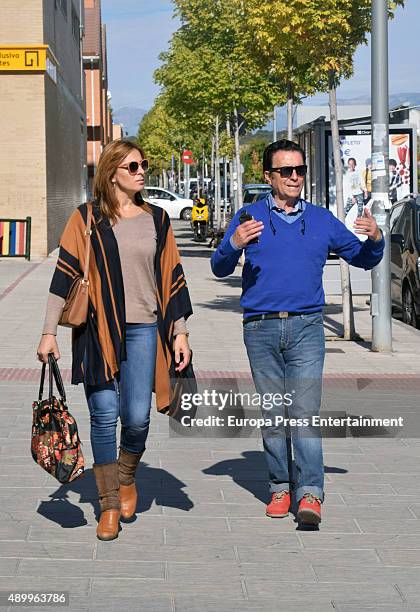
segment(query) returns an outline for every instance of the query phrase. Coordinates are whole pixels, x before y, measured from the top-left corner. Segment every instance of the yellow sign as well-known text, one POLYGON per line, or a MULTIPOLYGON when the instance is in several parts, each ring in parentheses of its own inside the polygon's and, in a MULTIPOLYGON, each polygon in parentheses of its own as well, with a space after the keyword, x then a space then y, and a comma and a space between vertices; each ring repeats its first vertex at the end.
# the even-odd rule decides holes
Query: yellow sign
POLYGON ((20 72, 35 71, 45 71, 47 67, 47 45, 41 45, 35 46, 29 45, 27 46, 0 46, 0 71, 16 71, 20 72))

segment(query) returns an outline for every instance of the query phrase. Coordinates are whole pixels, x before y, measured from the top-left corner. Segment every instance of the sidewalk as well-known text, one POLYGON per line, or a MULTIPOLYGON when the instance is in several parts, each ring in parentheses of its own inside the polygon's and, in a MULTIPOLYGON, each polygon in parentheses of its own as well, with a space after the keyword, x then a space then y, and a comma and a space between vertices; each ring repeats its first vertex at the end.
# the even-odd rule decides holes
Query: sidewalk
MULTIPOLYGON (((267 519, 264 514, 268 495, 266 470, 259 437, 194 439, 169 437, 168 417, 153 413, 148 448, 138 473, 140 496, 138 520, 125 526, 115 542, 100 542, 95 538, 97 504, 92 471, 87 410, 82 389, 67 384, 69 405, 78 420, 88 467, 85 477, 71 485, 61 487, 35 464, 30 455, 31 403, 36 396, 40 369, 35 359, 54 260, 53 256, 39 264, 0 259, 0 391, 0 591, 69 591, 71 610, 141 610, 163 612, 247 611, 270 612, 277 610, 323 612, 403 611, 420 609, 420 503, 417 493, 420 482, 420 438, 353 437, 325 439, 326 499, 319 531, 298 530, 292 515, 282 520, 267 519)), ((360 401, 375 401, 387 416, 396 406, 416 421, 420 383, 420 332, 393 321, 394 354, 373 354, 369 349, 370 324, 369 309, 361 299, 356 306, 356 328, 362 339, 356 343, 328 339, 324 385, 328 402, 337 389, 342 395, 341 410, 360 401)), ((239 303, 240 268, 228 279, 214 279, 209 266, 210 248, 192 242, 187 223, 174 223, 195 311, 189 325, 195 370, 200 378, 247 377, 249 368, 243 343, 239 303)), ((337 338, 341 330, 339 306, 331 302, 326 308, 325 327, 327 336, 337 338)), ((62 356, 60 366, 68 379, 70 364, 70 333, 60 328, 58 340, 62 356)))

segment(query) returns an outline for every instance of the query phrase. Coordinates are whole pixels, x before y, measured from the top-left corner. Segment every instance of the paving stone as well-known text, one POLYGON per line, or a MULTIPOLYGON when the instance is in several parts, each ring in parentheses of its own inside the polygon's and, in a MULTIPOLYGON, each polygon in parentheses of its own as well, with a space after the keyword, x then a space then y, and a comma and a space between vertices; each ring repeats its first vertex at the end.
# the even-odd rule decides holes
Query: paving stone
POLYGON ((414 537, 408 534, 388 534, 384 533, 378 534, 332 534, 320 532, 299 532, 299 539, 302 541, 304 548, 312 549, 336 549, 345 551, 355 549, 353 550, 374 549, 377 547, 383 547, 395 549, 404 549, 411 548, 420 550, 420 538, 414 537))
POLYGON ((338 582, 378 584, 388 584, 398 582, 399 579, 411 583, 420 583, 420 567, 416 568, 406 568, 402 569, 395 567, 373 567, 370 565, 346 565, 344 562, 340 565, 323 561, 312 565, 319 582, 338 582))
POLYGON ((381 503, 385 504, 387 508, 390 507, 394 511, 394 506, 403 507, 408 507, 413 508, 418 497, 417 495, 377 494, 362 494, 356 497, 356 496, 348 494, 341 494, 345 504, 351 507, 364 507, 368 506, 373 507, 381 503))
POLYGON ((156 593, 147 597, 139 594, 130 598, 129 594, 119 597, 113 597, 109 595, 103 596, 95 592, 95 597, 84 598, 76 597, 72 597, 70 603, 70 612, 74 610, 82 612, 94 610, 105 611, 126 610, 130 612, 137 610, 144 610, 148 612, 173 612, 173 598, 169 595, 161 595, 156 593))
POLYGON ((401 604, 402 600, 396 589, 390 584, 380 584, 354 581, 353 584, 343 582, 313 583, 300 582, 298 575, 295 582, 287 582, 275 581, 271 579, 267 580, 261 577, 246 577, 245 582, 246 589, 250 599, 262 598, 275 596, 281 600, 283 596, 287 594, 287 600, 298 603, 307 596, 312 596, 314 603, 321 598, 327 598, 337 603, 358 604, 388 604, 392 603, 401 604))
MULTIPOLYGON (((381 500, 377 500, 377 505, 352 504, 345 506, 330 506, 328 502, 322 505, 322 515, 324 523, 329 521, 331 517, 339 518, 342 517, 351 517, 357 519, 377 519, 381 520, 384 515, 384 506, 381 500)), ((397 516, 402 519, 411 519, 415 518, 408 506, 396 502, 388 503, 386 507, 388 516, 397 516)))
MULTIPOLYGON (((407 505, 410 510, 416 518, 420 519, 420 503, 412 503, 408 502, 407 505)), ((415 497, 415 499, 413 495, 412 499, 414 502, 414 498, 417 502, 418 496, 415 497)), ((399 498, 403 497, 405 496, 399 496, 399 498)))
POLYGON ((410 610, 413 612, 418 612, 408 606, 408 604, 402 603, 400 604, 390 604, 392 605, 380 604, 380 606, 375 604, 368 606, 357 604, 340 604, 338 607, 338 612, 370 612, 374 611, 385 612, 410 612, 410 610))
POLYGON ((29 525, 21 525, 14 521, 3 521, 0 525, 0 541, 5 540, 26 540, 29 530, 29 525))
POLYGON ((363 533, 400 534, 409 534, 416 535, 420 534, 420 519, 397 519, 399 518, 381 520, 367 519, 361 518, 357 521, 363 533))
POLYGON ((6 577, 9 576, 15 576, 17 570, 18 564, 18 560, 15 558, 8 558, 4 556, 2 551, 2 556, 0 559, 0 576, 6 577))
POLYGON ((200 545, 196 544, 192 541, 186 545, 157 545, 145 547, 135 542, 119 537, 111 547, 106 543, 98 542, 96 553, 96 558, 100 560, 107 559, 111 561, 133 561, 137 560, 144 561, 187 561, 193 558, 196 563, 203 563, 220 560, 228 560, 232 561, 236 560, 235 550, 233 545, 213 545, 210 543, 200 545))
POLYGON ((214 592, 215 586, 222 593, 229 592, 230 597, 235 598, 239 598, 243 597, 243 593, 241 581, 238 577, 227 578, 219 575, 216 586, 214 577, 207 578, 204 572, 201 578, 193 581, 186 580, 181 583, 174 581, 166 580, 126 579, 122 578, 118 579, 110 578, 93 578, 91 595, 94 600, 97 594, 104 596, 108 594, 114 597, 119 595, 124 596, 129 592, 131 596, 139 595, 152 597, 156 592, 161 596, 165 594, 182 594, 189 593, 195 596, 199 594, 204 595, 210 592, 214 592))
POLYGON ((325 490, 326 494, 326 500, 329 493, 340 494, 352 494, 356 495, 371 494, 383 494, 392 495, 396 494, 395 487, 390 484, 376 484, 374 483, 368 484, 356 482, 355 483, 345 482, 332 482, 334 483, 326 482, 325 490))
MULTIPOLYGON (((27 576, 0 577, 0 591, 19 591, 56 592, 67 591, 71 597, 74 595, 82 595, 87 596, 90 591, 90 579, 86 577, 76 579, 72 578, 52 577, 51 579, 44 575, 35 577, 27 576)), ((43 568, 39 568, 41 574, 43 568)))
MULTIPOLYGON (((211 504, 196 503, 188 512, 193 516, 196 514, 204 519, 210 517, 233 517, 237 516, 242 517, 250 517, 255 516, 259 517, 265 515, 265 505, 260 503, 259 505, 231 504, 218 503, 216 504, 209 503, 211 504)), ((179 515, 185 513, 185 509, 165 507, 164 510, 164 514, 170 516, 179 515)))
POLYGON ((2 556, 29 559, 76 559, 80 560, 87 559, 93 559, 96 543, 68 543, 64 544, 55 542, 34 542, 16 541, 17 540, 8 541, 4 540, 0 542, 0 548, 2 556))
MULTIPOLYGON (((112 561, 104 560, 80 560, 75 564, 73 560, 47 560, 43 559, 42 564, 43 572, 50 577, 71 574, 74 578, 78 577, 82 578, 86 576, 99 577, 128 578, 127 577, 151 579, 164 579, 164 564, 160 562, 150 561, 124 561, 120 559, 117 564, 112 561)), ((33 561, 23 559, 19 566, 18 575, 25 576, 35 576, 39 573, 39 569, 33 561)))
MULTIPOLYGON (((212 598, 204 598, 194 596, 193 600, 182 596, 175 596, 175 608, 176 612, 213 612, 217 611, 230 612, 273 612, 273 610, 279 609, 279 599, 260 599, 252 601, 250 600, 233 600, 228 597, 212 598)), ((327 612, 334 609, 332 603, 326 599, 314 602, 312 596, 303 597, 300 603, 287 600, 287 593, 281 599, 282 609, 292 612, 302 612, 303 607, 308 606, 312 612, 327 612)))
MULTIPOLYGON (((383 548, 377 548, 376 551, 383 564, 387 566, 406 567, 412 568, 416 567, 420 567, 420 544, 418 549, 401 549, 399 550, 383 548)), ((420 587, 419 589, 419 598, 420 596, 420 587)))
POLYGON ((359 550, 344 550, 340 548, 339 550, 327 549, 326 550, 302 549, 296 546, 294 550, 287 549, 282 545, 277 544, 262 548, 257 546, 237 546, 239 560, 243 563, 268 563, 287 562, 290 560, 303 566, 308 563, 315 563, 327 560, 333 564, 337 561, 338 565, 344 561, 348 565, 357 565, 361 563, 376 565, 381 565, 381 561, 376 553, 373 549, 359 550))
POLYGON ((270 563, 238 563, 235 561, 226 561, 210 562, 205 564, 198 564, 194 562, 188 563, 181 563, 169 562, 168 567, 168 572, 169 580, 182 582, 186 580, 199 580, 204 571, 208 579, 213 578, 216 583, 220 576, 240 576, 244 577, 251 576, 261 576, 267 579, 290 581, 297 575, 305 582, 315 582, 316 578, 311 568, 310 562, 303 558, 295 558, 292 552, 282 558, 278 557, 270 563))

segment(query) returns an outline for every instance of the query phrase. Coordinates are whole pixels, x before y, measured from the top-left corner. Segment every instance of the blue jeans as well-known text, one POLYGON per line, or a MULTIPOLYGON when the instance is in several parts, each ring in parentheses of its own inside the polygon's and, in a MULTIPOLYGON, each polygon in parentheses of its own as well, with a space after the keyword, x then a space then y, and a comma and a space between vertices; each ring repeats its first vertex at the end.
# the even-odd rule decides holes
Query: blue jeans
POLYGON ((291 437, 296 471, 295 494, 298 502, 306 493, 311 493, 323 500, 324 472, 321 435, 319 427, 312 424, 312 416, 319 416, 322 388, 322 375, 325 352, 325 342, 322 313, 313 313, 294 316, 282 319, 269 319, 245 323, 244 328, 244 338, 253 378, 257 391, 261 395, 268 393, 289 394, 282 405, 262 407, 263 417, 271 420, 272 424, 262 428, 263 443, 269 472, 271 493, 291 489, 292 481, 290 460, 287 450, 287 436, 291 437), (280 417, 292 419, 308 419, 309 426, 294 426, 291 422, 288 431, 280 417))
POLYGON ((121 421, 121 436, 120 447, 129 452, 138 453, 144 451, 149 428, 152 390, 154 379, 157 344, 157 323, 150 324, 129 324, 126 328, 126 338, 127 360, 122 362, 119 377, 103 385, 86 385, 85 390, 90 414, 91 432, 91 442, 95 464, 103 464, 115 462, 117 458, 117 445, 116 432, 118 417, 121 421))

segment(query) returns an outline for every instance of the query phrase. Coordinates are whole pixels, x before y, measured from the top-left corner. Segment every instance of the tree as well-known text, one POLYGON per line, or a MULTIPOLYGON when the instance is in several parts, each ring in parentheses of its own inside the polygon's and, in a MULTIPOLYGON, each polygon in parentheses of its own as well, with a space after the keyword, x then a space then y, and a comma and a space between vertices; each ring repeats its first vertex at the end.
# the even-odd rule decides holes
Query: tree
POLYGON ((194 129, 192 125, 181 117, 175 118, 169 111, 168 102, 163 94, 157 98, 153 107, 143 118, 139 126, 137 137, 138 142, 145 150, 151 164, 151 175, 160 175, 170 169, 172 156, 176 158, 178 165, 182 150, 189 147, 193 152, 194 159, 198 160, 203 153, 208 154, 208 140, 200 130, 194 129))
POLYGON ((242 156, 244 168, 244 179, 245 183, 260 183, 264 181, 263 176, 263 168, 262 161, 264 149, 269 144, 267 140, 260 137, 260 139, 256 139, 249 143, 250 144, 243 145, 243 151, 242 156))
MULTIPOLYGON (((173 36, 169 52, 160 55, 164 65, 155 72, 155 78, 164 88, 174 115, 184 109, 190 121, 206 130, 206 120, 210 117, 213 122, 217 116, 223 121, 229 120, 233 127, 237 167, 240 167, 239 132, 245 121, 248 131, 263 125, 274 104, 285 100, 284 94, 272 81, 248 51, 247 36, 239 25, 244 11, 244 2, 240 0, 225 2, 218 0, 175 0, 178 16, 181 21, 181 27, 173 36)), ((242 188, 238 171, 238 183, 239 205, 241 205, 242 188)))
MULTIPOLYGON (((265 3, 255 0, 247 0, 247 28, 255 32, 253 48, 256 53, 270 68, 275 74, 278 68, 283 79, 285 65, 290 72, 290 83, 296 93, 307 95, 315 91, 329 91, 332 136, 337 188, 337 213, 340 220, 344 221, 344 208, 336 95, 336 88, 341 78, 349 78, 353 72, 353 58, 355 50, 359 45, 367 42, 367 35, 371 26, 371 0, 325 0, 321 3, 310 0, 274 0, 265 3)), ((340 260, 342 284, 344 330, 344 337, 349 340, 354 334, 349 267, 344 261, 340 260)), ((389 4, 389 13, 392 18, 396 5, 404 6, 404 0, 397 0, 389 4)))

